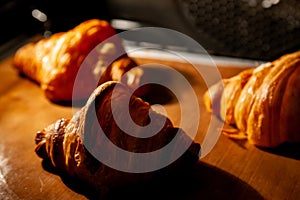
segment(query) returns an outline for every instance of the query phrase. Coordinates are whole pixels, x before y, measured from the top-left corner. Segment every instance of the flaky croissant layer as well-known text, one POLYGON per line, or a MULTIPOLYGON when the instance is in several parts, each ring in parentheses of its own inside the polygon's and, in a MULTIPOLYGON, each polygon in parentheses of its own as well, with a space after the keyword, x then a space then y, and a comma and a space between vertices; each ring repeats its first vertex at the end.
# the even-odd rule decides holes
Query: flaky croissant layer
MULTIPOLYGON (((94 157, 94 152, 104 148, 100 153, 108 155, 110 159, 118 159, 111 147, 107 147, 101 135, 101 129, 112 143, 118 147, 126 151, 138 153, 152 152, 163 147, 173 140, 179 129, 174 127, 168 117, 163 126, 156 135, 149 138, 140 138, 134 137, 123 131, 116 123, 115 118, 121 118, 126 126, 128 119, 122 118, 124 111, 129 109, 132 119, 138 126, 144 126, 150 123, 155 125, 162 119, 161 115, 152 111, 150 105, 139 98, 131 95, 131 91, 124 85, 115 89, 117 82, 111 81, 102 84, 92 93, 86 105, 69 120, 65 119, 60 119, 55 122, 36 134, 36 152, 38 156, 44 159, 50 160, 55 167, 66 172, 71 176, 77 176, 83 181, 88 183, 97 190, 108 190, 113 187, 119 186, 145 180, 155 176, 157 172, 137 173, 131 173, 112 168, 94 157), (112 100, 116 101, 116 107, 112 108, 111 104, 112 100), (125 100, 126 97, 130 97, 129 106, 125 100), (149 113, 154 112, 151 116, 151 120, 149 120, 149 113), (92 117, 95 113, 96 119, 92 117)), ((200 145, 191 141, 192 140, 187 135, 183 134, 180 140, 190 140, 191 144, 184 154, 173 163, 164 169, 177 169, 183 166, 190 166, 198 160, 200 145)), ((169 159, 170 155, 158 155, 155 159, 159 162, 165 159, 169 159)), ((124 163, 130 167, 131 163, 130 159, 124 163)), ((149 165, 152 163, 139 163, 142 165, 149 165)), ((181 147, 176 147, 171 151, 175 151, 181 147)), ((140 129, 134 129, 137 134, 140 129)))
MULTIPOLYGON (((207 110, 211 111, 222 118, 226 123, 236 126, 241 137, 245 136, 252 143, 258 146, 265 147, 275 147, 286 142, 300 142, 300 125, 299 127, 300 118, 300 52, 295 52, 281 57, 275 61, 263 64, 253 69, 248 69, 231 78, 225 79, 218 83, 210 87, 204 96, 204 100, 207 110)), ((236 137, 234 134, 228 136, 236 137)))
POLYGON ((81 23, 72 29, 65 32, 55 33, 48 38, 44 38, 35 43, 28 43, 18 49, 14 56, 14 65, 19 71, 38 83, 44 91, 47 98, 53 101, 68 101, 82 99, 87 99, 91 93, 96 87, 99 82, 103 83, 107 80, 114 80, 119 81, 119 77, 131 68, 136 65, 134 61, 127 56, 120 40, 116 35, 115 29, 105 20, 91 19, 81 23), (87 62, 93 62, 86 69, 81 77, 82 81, 78 86, 78 90, 75 95, 72 95, 74 84, 81 65, 91 51, 98 45, 115 35, 109 42, 102 45, 98 52, 97 62, 92 60, 87 62), (103 74, 107 68, 109 72, 103 74), (116 59, 116 63, 110 63, 116 59), (113 75, 111 72, 113 67, 113 75))

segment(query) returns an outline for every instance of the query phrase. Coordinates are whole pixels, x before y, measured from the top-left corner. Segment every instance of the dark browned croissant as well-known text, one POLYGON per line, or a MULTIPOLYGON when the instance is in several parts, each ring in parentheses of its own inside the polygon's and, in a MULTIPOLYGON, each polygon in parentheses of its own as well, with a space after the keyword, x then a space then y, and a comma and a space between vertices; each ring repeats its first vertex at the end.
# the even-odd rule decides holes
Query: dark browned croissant
POLYGON ((204 100, 207 110, 211 111, 222 118, 226 123, 236 126, 238 130, 231 133, 225 130, 224 133, 231 137, 246 138, 253 144, 262 147, 275 147, 283 143, 289 142, 296 143, 300 142, 300 125, 299 127, 300 118, 300 52, 297 52, 285 55, 274 61, 260 65, 256 68, 248 69, 233 77, 224 80, 212 86, 204 95, 204 100), (222 84, 224 84, 224 88, 222 90, 222 84))
POLYGON ((119 81, 120 76, 137 64, 130 58, 126 54, 121 42, 117 37, 103 45, 99 52, 98 64, 92 63, 89 68, 85 73, 83 77, 84 81, 82 84, 84 88, 76 92, 76 96, 72 95, 74 82, 79 69, 86 56, 99 44, 108 38, 115 35, 116 32, 107 21, 96 19, 93 19, 83 22, 71 30, 54 34, 48 38, 42 39, 36 43, 29 43, 18 49, 14 56, 14 65, 18 70, 38 83, 44 91, 47 98, 53 101, 67 101, 81 99, 87 99, 92 91, 95 89, 98 83, 102 83, 108 80, 114 80, 119 81), (109 69, 110 73, 101 74, 108 66, 114 70, 109 69), (110 61, 115 56, 116 62, 110 65, 110 61), (119 58, 119 54, 123 54, 119 58))
MULTIPOLYGON (((134 173, 126 172, 110 167, 96 159, 91 153, 96 152, 101 148, 106 150, 99 152, 108 156, 108 158, 117 162, 123 159, 117 156, 113 148, 107 146, 107 144, 103 139, 99 125, 102 129, 104 133, 113 144, 126 151, 137 153, 141 153, 154 152, 168 144, 175 139, 175 135, 180 131, 181 135, 177 140, 190 142, 188 148, 180 158, 170 165, 172 169, 177 169, 178 166, 190 166, 198 160, 198 156, 200 149, 200 145, 193 142, 181 129, 175 128, 167 117, 165 121, 161 120, 165 117, 152 110, 150 105, 139 98, 131 96, 131 92, 126 85, 110 81, 99 86, 91 95, 86 105, 69 120, 65 119, 60 119, 43 130, 37 133, 36 138, 36 150, 37 155, 44 159, 49 159, 56 168, 66 171, 69 175, 78 177, 83 181, 87 182, 98 190, 106 191, 114 187, 145 180, 154 176, 156 172, 144 173, 134 173), (150 123, 155 126, 163 121, 162 129, 156 134, 148 138, 134 137, 124 132, 116 123, 115 119, 117 118, 122 120, 126 126, 128 120, 125 116, 126 110, 128 110, 133 121, 140 126, 144 126, 150 123), (116 103, 114 107, 111 104, 113 99, 116 103), (125 98, 129 98, 129 105, 125 98), (94 115, 98 117, 93 118, 94 115)), ((178 150, 179 146, 175 146, 169 154, 158 154, 155 158, 156 162, 170 159, 171 155, 178 150)), ((130 168, 132 164, 132 157, 128 160, 123 160, 121 164, 125 164, 130 168)), ((149 160, 145 160, 139 164, 145 166, 156 164, 149 160)), ((134 129, 135 134, 142 134, 139 129, 134 129)))

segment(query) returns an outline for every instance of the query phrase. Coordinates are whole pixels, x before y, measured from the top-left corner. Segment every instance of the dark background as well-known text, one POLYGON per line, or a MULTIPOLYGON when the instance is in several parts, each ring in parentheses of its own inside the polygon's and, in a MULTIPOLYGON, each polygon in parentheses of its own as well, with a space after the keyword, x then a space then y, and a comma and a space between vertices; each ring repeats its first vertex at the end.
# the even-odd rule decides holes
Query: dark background
POLYGON ((113 19, 124 19, 134 21, 146 26, 151 26, 164 27, 176 30, 188 35, 198 41, 210 54, 225 56, 261 60, 272 60, 283 54, 295 51, 300 49, 300 1, 294 0, 220 0, 216 1, 212 0, 102 0, 69 1, 61 0, 46 0, 42 1, 32 0, 3 0, 0 4, 0 21, 1 25, 0 40, 0 53, 7 51, 7 48, 11 48, 12 41, 18 41, 17 38, 27 38, 37 34, 54 33, 68 30, 85 20, 92 18, 98 18, 110 21, 113 19), (33 9, 38 9, 47 15, 47 22, 41 22, 33 17, 31 13, 33 9))

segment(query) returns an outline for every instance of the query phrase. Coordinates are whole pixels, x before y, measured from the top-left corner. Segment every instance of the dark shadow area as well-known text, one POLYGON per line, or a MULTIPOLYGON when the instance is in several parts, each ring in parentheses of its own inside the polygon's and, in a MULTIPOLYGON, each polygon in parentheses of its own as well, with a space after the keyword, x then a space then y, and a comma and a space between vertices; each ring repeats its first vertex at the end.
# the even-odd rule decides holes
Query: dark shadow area
POLYGON ((84 99, 83 99, 71 101, 72 100, 68 101, 50 101, 53 103, 61 106, 70 107, 76 107, 80 108, 84 106, 87 102, 88 98, 84 99))
MULTIPOLYGON (((123 199, 133 199, 131 200, 140 199, 146 200, 161 199, 170 199, 174 200, 181 199, 187 200, 192 199, 229 199, 231 200, 236 199, 251 200, 256 199, 254 200, 264 199, 258 192, 249 185, 241 180, 230 174, 217 168, 202 162, 198 162, 192 169, 178 172, 174 174, 171 174, 145 182, 137 184, 114 189, 107 193, 104 199, 108 200, 123 199)), ((89 199, 99 199, 98 193, 87 186, 87 185, 69 176, 54 169, 50 163, 46 161, 43 161, 43 166, 45 170, 60 176, 63 182, 72 190, 83 195, 89 199)))
POLYGON ((187 172, 187 171, 168 176, 168 178, 163 180, 159 179, 137 185, 134 187, 128 188, 124 187, 110 192, 107 196, 107 199, 111 200, 123 198, 128 199, 142 199, 146 200, 155 199, 170 199, 174 200, 181 199, 187 200, 202 199, 244 199, 242 200, 251 199, 263 199, 263 197, 255 190, 244 182, 228 173, 217 168, 201 162, 198 162, 192 170, 187 172))
MULTIPOLYGON (((161 65, 156 66, 155 64, 149 64, 141 68, 144 74, 140 77, 139 84, 136 90, 133 91, 133 95, 142 99, 152 105, 155 104, 167 104, 174 103, 178 101, 176 96, 169 87, 173 86, 173 90, 175 87, 179 96, 186 89, 181 83, 181 82, 176 79, 177 74, 173 71, 176 71, 165 67, 161 67, 161 65)), ((80 107, 84 106, 88 99, 88 98, 75 101, 52 101, 53 103, 58 104, 64 106, 71 106, 80 107)), ((125 84, 127 84, 126 77, 119 81, 125 84)))
MULTIPOLYGON (((145 101, 152 105, 155 104, 168 104, 176 102, 177 100, 174 94, 168 89, 167 88, 157 84, 149 84, 142 86, 136 90, 133 94, 135 96, 139 97, 145 101)), ((84 99, 82 99, 70 101, 50 101, 53 103, 61 106, 70 107, 77 107, 79 108, 84 106, 87 102, 88 98, 84 99)))
POLYGON ((63 171, 59 170, 53 166, 49 160, 43 160, 42 163, 42 167, 47 171, 51 173, 59 176, 65 185, 75 192, 81 194, 87 198, 90 199, 99 199, 100 193, 95 190, 89 186, 89 185, 84 182, 80 181, 79 179, 75 177, 71 177, 66 173, 63 171))
POLYGON ((161 85, 157 84, 147 84, 138 88, 133 94, 134 95, 138 97, 151 104, 151 105, 156 104, 166 104, 176 102, 176 97, 172 92, 171 90, 161 85))
MULTIPOLYGON (((167 104, 176 102, 176 98, 172 92, 168 89, 162 86, 155 84, 150 84, 152 85, 147 85, 140 87, 132 94, 140 98, 152 105, 155 104, 167 104)), ((68 107, 75 107, 80 108, 84 106, 87 102, 88 98, 84 99, 69 101, 55 101, 49 100, 53 103, 61 106, 68 107)))
POLYGON ((281 156, 282 156, 298 160, 300 160, 300 143, 285 143, 275 148, 259 148, 262 150, 266 152, 267 152, 281 156))
POLYGON ((151 104, 167 104, 176 102, 180 96, 185 92, 189 91, 187 87, 188 80, 184 79, 182 74, 176 70, 166 65, 152 63, 148 64, 140 65, 139 68, 143 70, 143 75, 139 79, 139 87, 134 91, 133 95, 141 98, 151 104))

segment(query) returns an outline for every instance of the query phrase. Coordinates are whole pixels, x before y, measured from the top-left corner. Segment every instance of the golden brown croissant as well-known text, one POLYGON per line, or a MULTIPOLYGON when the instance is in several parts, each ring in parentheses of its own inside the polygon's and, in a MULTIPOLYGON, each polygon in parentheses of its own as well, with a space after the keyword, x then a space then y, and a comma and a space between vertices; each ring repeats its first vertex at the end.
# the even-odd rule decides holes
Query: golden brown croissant
MULTIPOLYGON (((47 98, 53 101, 68 101, 72 100, 72 94, 74 82, 79 69, 86 56, 99 44, 108 38, 115 35, 116 32, 107 21, 96 19, 92 19, 83 22, 71 30, 54 34, 48 38, 42 39, 36 43, 29 43, 18 49, 14 56, 14 65, 18 70, 38 83, 44 91, 47 98)), ((127 56, 120 41, 115 37, 100 49, 98 65, 92 64, 85 74, 83 86, 84 90, 77 91, 73 99, 87 99, 92 91, 96 88, 98 82, 102 83, 107 80, 114 80, 118 81, 118 74, 122 74, 129 70, 131 67, 136 66, 135 62, 127 56), (121 57, 117 56, 117 63, 113 63, 116 76, 107 72, 105 76, 100 76, 103 71, 102 67, 107 67, 110 63, 110 59, 119 54, 123 53, 121 57)))
MULTIPOLYGON (((141 173, 131 173, 130 171, 114 169, 95 158, 93 153, 101 150, 100 154, 108 156, 107 158, 116 162, 121 161, 120 165, 125 164, 130 168, 133 162, 134 157, 130 157, 129 160, 124 160, 124 157, 118 157, 113 148, 109 147, 103 138, 99 124, 105 134, 113 144, 126 151, 137 153, 153 152, 163 147, 176 138, 175 136, 180 129, 174 128, 170 120, 167 117, 162 127, 157 134, 148 138, 134 137, 124 132, 116 123, 114 119, 119 118, 126 124, 129 118, 124 118, 124 111, 128 109, 128 103, 125 98, 129 98, 129 109, 130 115, 133 121, 140 126, 144 126, 150 123, 155 125, 162 121, 162 116, 151 109, 150 105, 139 98, 132 96, 128 87, 123 84, 118 84, 114 81, 110 81, 102 84, 94 91, 88 100, 87 104, 69 120, 64 119, 60 119, 43 130, 37 133, 36 138, 36 150, 37 155, 44 159, 49 159, 56 168, 66 171, 69 175, 77 177, 83 181, 88 183, 98 190, 106 191, 111 188, 148 179, 154 176, 156 172, 141 173), (113 100, 116 102, 114 107, 111 105, 113 100), (96 115, 96 119, 91 116, 96 115)), ((182 130, 178 140, 184 142, 190 142, 180 158, 166 168, 177 169, 181 166, 190 166, 198 160, 198 156, 200 149, 200 145, 193 142, 182 130)), ((177 151, 179 147, 175 145, 170 154, 157 154, 154 160, 158 162, 169 159, 173 153, 177 151)), ((150 159, 138 164, 147 166, 153 164, 150 159)), ((139 129, 136 129, 135 133, 139 133, 139 129)))
POLYGON ((231 137, 245 137, 253 144, 262 147, 275 147, 283 143, 296 143, 300 142, 300 128, 299 124, 300 120, 300 52, 295 52, 281 57, 275 61, 263 64, 255 68, 245 70, 239 74, 215 84, 204 94, 204 102, 208 110, 219 116, 228 124, 234 125, 238 130, 239 135, 235 135, 236 131, 231 132, 226 130, 223 132, 231 137))

